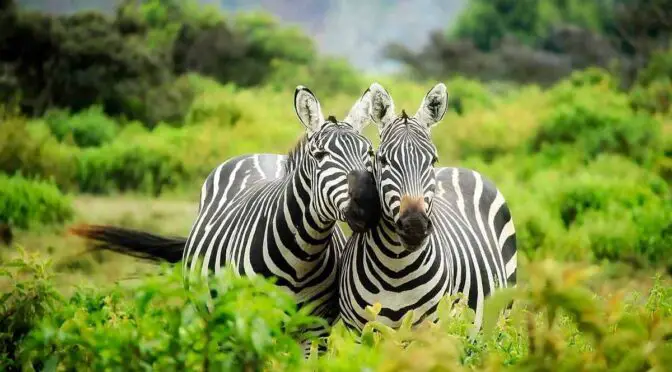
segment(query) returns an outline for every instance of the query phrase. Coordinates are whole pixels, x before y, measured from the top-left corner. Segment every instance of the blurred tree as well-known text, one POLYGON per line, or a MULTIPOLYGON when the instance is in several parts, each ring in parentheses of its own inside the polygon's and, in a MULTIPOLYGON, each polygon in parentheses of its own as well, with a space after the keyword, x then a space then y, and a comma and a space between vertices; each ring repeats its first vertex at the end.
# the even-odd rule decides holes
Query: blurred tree
POLYGON ((533 42, 540 30, 539 1, 535 0, 471 0, 464 14, 458 21, 454 31, 454 37, 469 39, 481 50, 486 51, 492 50, 502 39, 506 34, 512 34, 521 40, 529 43, 533 42))
POLYGON ((612 69, 618 67, 624 85, 630 86, 638 73, 647 63, 654 51, 669 47, 672 18, 672 0, 597 0, 588 2, 579 0, 472 0, 452 30, 448 34, 437 33, 431 34, 429 43, 419 52, 413 52, 398 44, 391 44, 386 51, 386 57, 403 62, 414 75, 424 78, 461 74, 486 80, 496 79, 550 84, 567 75, 573 70, 596 66, 612 69), (611 65, 615 61, 619 62, 618 66, 611 65))
POLYGON ((134 118, 145 119, 142 108, 137 107, 134 102, 141 101, 144 93, 152 86, 163 83, 171 77, 160 59, 138 44, 128 42, 110 18, 91 12, 77 13, 71 16, 50 16, 35 12, 19 12, 9 16, 10 23, 0 42, 0 58, 3 62, 12 64, 21 90, 21 106, 24 111, 33 115, 41 115, 50 107, 71 108, 76 111, 97 103, 102 104, 107 113, 115 115, 125 114, 134 118))
MULTIPOLYGON (((75 112, 96 104, 102 105, 106 114, 140 120, 150 127, 161 121, 175 122, 182 119, 193 97, 189 84, 175 81, 180 74, 197 73, 213 77, 223 83, 233 82, 242 86, 262 85, 272 76, 278 62, 308 66, 316 63, 316 49, 313 41, 297 28, 282 26, 277 19, 263 13, 256 13, 227 18, 221 13, 190 0, 123 0, 112 17, 95 12, 80 12, 69 15, 50 15, 40 12, 19 10, 13 0, 0 0, 0 96, 5 100, 19 95, 22 112, 31 115, 41 115, 50 108, 65 108, 75 112)), ((331 69, 331 73, 345 70, 331 69)))
POLYGON ((175 40, 173 51, 173 60, 176 73, 196 72, 216 79, 221 82, 233 82, 242 86, 258 85, 265 81, 273 71, 272 62, 277 60, 298 64, 308 64, 314 61, 316 56, 315 47, 311 39, 297 29, 282 27, 276 19, 260 13, 239 16, 231 22, 220 21, 214 24, 192 23, 183 23, 175 40))

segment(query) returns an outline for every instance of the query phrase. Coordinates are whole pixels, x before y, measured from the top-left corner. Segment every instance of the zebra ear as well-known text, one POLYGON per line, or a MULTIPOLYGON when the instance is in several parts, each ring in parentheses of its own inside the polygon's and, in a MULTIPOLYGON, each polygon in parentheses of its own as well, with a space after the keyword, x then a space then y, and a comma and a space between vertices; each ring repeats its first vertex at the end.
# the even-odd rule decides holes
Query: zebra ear
POLYGON ((435 125, 440 121, 441 121, 447 110, 448 96, 446 85, 442 83, 438 83, 430 90, 424 98, 418 110, 414 116, 415 119, 426 125, 428 129, 435 125))
POLYGON ((295 110, 299 119, 306 128, 309 134, 319 131, 325 120, 321 110, 320 104, 316 96, 306 87, 300 85, 296 87, 294 98, 294 102, 295 110))
POLYGON ((353 106, 344 120, 344 122, 348 123, 356 130, 361 133, 362 130, 368 125, 371 114, 371 100, 372 94, 370 90, 371 89, 367 89, 360 98, 353 106))
POLYGON ((369 91, 371 95, 371 105, 370 114, 372 119, 378 126, 380 132, 384 129, 386 125, 393 121, 395 114, 394 102, 389 93, 379 83, 375 82, 370 85, 369 91))

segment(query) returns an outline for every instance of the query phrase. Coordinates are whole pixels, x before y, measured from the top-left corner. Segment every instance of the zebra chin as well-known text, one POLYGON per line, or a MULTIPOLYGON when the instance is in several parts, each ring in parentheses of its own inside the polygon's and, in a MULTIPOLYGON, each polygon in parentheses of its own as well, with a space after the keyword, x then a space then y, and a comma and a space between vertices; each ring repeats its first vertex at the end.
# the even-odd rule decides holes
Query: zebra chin
POLYGON ((426 213, 418 211, 412 211, 403 214, 396 222, 396 231, 401 243, 405 250, 413 252, 419 250, 424 246, 433 230, 433 225, 430 218, 426 213))

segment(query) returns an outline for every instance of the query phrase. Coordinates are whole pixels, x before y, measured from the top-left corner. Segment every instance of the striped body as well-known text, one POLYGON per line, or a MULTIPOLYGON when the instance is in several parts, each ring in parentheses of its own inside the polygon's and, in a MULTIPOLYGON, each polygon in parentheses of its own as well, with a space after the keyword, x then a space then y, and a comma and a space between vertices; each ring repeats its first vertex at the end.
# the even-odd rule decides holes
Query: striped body
MULTIPOLYGON (((96 247, 140 258, 182 264, 186 286, 193 278, 206 277, 212 272, 217 273, 225 266, 231 266, 240 276, 258 276, 274 279, 277 285, 291 293, 299 306, 313 305, 312 313, 332 322, 338 316, 337 283, 340 258, 346 239, 336 221, 346 221, 353 231, 364 231, 374 225, 379 218, 380 206, 373 173, 373 149, 370 141, 360 134, 367 122, 371 99, 368 89, 351 109, 343 122, 331 116, 324 119, 318 100, 307 88, 300 86, 295 91, 294 108, 306 131, 289 155, 257 154, 239 156, 222 163, 211 172, 202 186, 197 216, 188 237, 166 237, 147 232, 105 225, 79 225, 70 229, 71 233, 96 242, 96 247)), ((326 329, 318 325, 313 329, 306 329, 304 334, 326 334, 326 329)), ((217 288, 210 288, 211 294, 217 295, 217 288)))
POLYGON ((213 170, 202 186, 198 215, 187 241, 183 262, 185 272, 197 272, 204 276, 209 268, 216 273, 226 264, 231 264, 240 275, 257 275, 277 278, 277 284, 295 294, 299 305, 312 301, 319 302, 318 315, 333 319, 335 311, 327 312, 333 305, 327 306, 334 298, 337 264, 345 243, 345 238, 339 226, 333 221, 325 224, 316 222, 317 218, 309 214, 303 214, 309 201, 308 192, 301 186, 311 184, 307 174, 286 174, 285 164, 288 156, 272 154, 256 154, 236 157, 225 162, 213 170), (200 265, 194 257, 202 257, 207 265, 200 265), (295 190, 304 194, 298 197, 294 194, 295 190))
POLYGON ((217 273, 225 266, 231 266, 241 276, 260 276, 274 279, 277 285, 292 294, 299 306, 314 305, 313 314, 324 318, 331 323, 338 316, 337 295, 337 282, 340 259, 345 243, 345 236, 336 221, 345 221, 355 230, 367 228, 374 224, 378 216, 378 210, 368 211, 359 204, 368 203, 371 198, 378 201, 374 179, 372 174, 374 153, 371 143, 359 133, 365 124, 370 100, 366 91, 343 122, 330 117, 325 121, 316 97, 307 89, 298 87, 295 96, 295 108, 299 118, 306 128, 306 132, 289 155, 262 154, 239 156, 223 163, 212 171, 202 186, 198 214, 186 242, 182 258, 183 270, 187 284, 195 277, 205 277, 211 272, 217 273))
POLYGON ((340 278, 340 295, 339 304, 342 317, 346 325, 360 330, 368 319, 364 308, 377 302, 383 306, 377 319, 392 327, 398 327, 405 312, 415 310, 415 320, 419 322, 423 319, 435 320, 437 304, 446 294, 464 293, 468 298, 469 306, 476 311, 476 327, 480 326, 484 299, 498 288, 516 284, 516 243, 513 223, 507 206, 502 195, 491 182, 475 171, 458 168, 436 168, 437 191, 433 201, 431 218, 435 229, 429 237, 426 247, 415 252, 403 251, 390 223, 384 220, 375 228, 366 233, 355 234, 348 240, 343 257, 343 271, 340 278))
POLYGON ((378 303, 382 306, 377 319, 390 327, 399 327, 403 315, 414 309, 416 324, 423 320, 436 320, 438 303, 444 296, 460 292, 467 296, 469 305, 476 311, 475 325, 477 330, 481 327, 484 299, 500 288, 515 284, 516 274, 516 251, 515 232, 509 210, 503 196, 491 182, 475 171, 459 168, 434 168, 439 156, 430 136, 431 128, 442 119, 447 107, 447 94, 445 85, 437 84, 424 98, 416 114, 412 118, 405 114, 396 117, 392 97, 379 85, 374 83, 370 89, 375 97, 371 117, 378 123, 381 141, 376 157, 375 172, 377 185, 381 201, 381 218, 377 226, 366 232, 353 234, 346 243, 339 283, 339 301, 340 315, 347 326, 361 330, 369 319, 365 310, 367 306, 378 303))

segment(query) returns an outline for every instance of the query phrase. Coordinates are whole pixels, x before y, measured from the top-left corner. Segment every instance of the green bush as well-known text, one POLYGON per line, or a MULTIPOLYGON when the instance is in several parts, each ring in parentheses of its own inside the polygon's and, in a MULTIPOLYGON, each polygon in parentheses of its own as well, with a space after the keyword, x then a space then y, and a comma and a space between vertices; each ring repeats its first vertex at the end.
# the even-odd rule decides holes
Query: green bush
POLYGON ((567 79, 571 84, 571 85, 576 87, 593 86, 602 86, 614 91, 617 91, 619 87, 619 82, 617 78, 604 69, 595 67, 574 71, 567 79))
POLYGON ((632 106, 636 109, 640 109, 650 113, 670 113, 672 110, 672 77, 666 77, 654 81, 646 85, 638 85, 633 88, 631 92, 631 98, 632 106))
POLYGON ((149 89, 144 100, 139 106, 144 107, 142 115, 139 115, 139 119, 145 123, 148 127, 152 128, 161 123, 167 123, 176 126, 182 125, 186 119, 187 114, 195 96, 194 92, 187 77, 183 76, 175 80, 149 89))
POLYGON ((73 141, 76 146, 83 147, 95 147, 100 146, 111 141, 118 132, 118 126, 116 122, 105 114, 101 106, 93 106, 87 109, 71 115, 66 111, 61 110, 48 112, 44 119, 54 135, 60 141, 73 141))
POLYGON ((672 112, 672 48, 665 50, 661 50, 654 53, 646 67, 638 72, 637 81, 631 92, 631 99, 633 107, 637 109, 642 109, 652 113, 668 113, 672 112))
POLYGON ((69 198, 63 195, 54 184, 50 183, 29 180, 19 176, 10 177, 0 173, 0 221, 22 228, 28 228, 43 225, 55 224, 64 222, 72 217, 73 213, 69 198))
POLYGON ((179 154, 175 149, 160 145, 154 145, 150 142, 142 143, 126 143, 122 141, 116 141, 108 145, 99 148, 82 150, 77 159, 78 165, 76 179, 80 191, 89 193, 104 194, 113 192, 138 191, 154 195, 158 195, 163 191, 179 185, 190 177, 179 154))
POLYGON ((195 98, 186 117, 186 123, 190 125, 199 124, 206 120, 216 120, 218 126, 226 127, 233 126, 240 121, 244 114, 244 110, 235 100, 236 87, 230 84, 223 87, 219 87, 210 91, 217 91, 219 94, 202 94, 195 98))
POLYGON ((356 96, 362 93, 364 85, 360 75, 345 61, 341 59, 331 58, 323 58, 309 64, 298 64, 294 62, 279 60, 274 60, 272 64, 274 70, 272 75, 267 79, 267 84, 271 86, 278 91, 282 91, 287 90, 287 87, 294 87, 298 85, 304 85, 316 92, 323 92, 322 96, 334 95, 338 93, 342 93, 356 96))
POLYGON ((556 259, 630 261, 640 265, 664 266, 672 264, 667 251, 672 243, 672 195, 668 184, 654 173, 623 157, 611 155, 602 155, 585 165, 580 162, 553 163, 541 154, 527 159, 531 172, 524 171, 526 164, 519 164, 518 173, 497 176, 511 169, 510 161, 516 161, 516 157, 496 161, 489 165, 477 166, 479 170, 500 180, 498 184, 509 202, 515 222, 519 249, 531 257, 552 257, 556 259))
POLYGON ((341 323, 332 328, 326 354, 303 360, 296 340, 300 327, 318 324, 319 320, 299 311, 289 295, 262 278, 242 278, 227 269, 218 277, 185 290, 179 268, 127 288, 80 290, 67 300, 54 292, 47 267, 30 259, 16 259, 2 272, 12 286, 0 308, 1 335, 0 366, 3 370, 148 370, 202 370, 225 371, 274 370, 312 371, 317 370, 437 371, 548 370, 571 371, 634 370, 662 370, 672 362, 672 290, 667 280, 657 277, 646 296, 610 289, 609 272, 594 267, 560 264, 554 261, 522 262, 519 286, 501 291, 486 301, 483 330, 471 337, 471 324, 474 314, 462 296, 447 297, 438 307, 439 321, 433 325, 425 321, 412 328, 414 312, 407 313, 400 329, 394 331, 377 321, 378 310, 376 305, 369 308, 370 320, 360 335, 346 331, 341 323), (506 317, 500 316, 502 310, 512 299, 515 304, 506 317), (217 296, 212 300, 208 288, 217 288, 217 296))
POLYGON ((147 280, 131 292, 120 289, 109 292, 81 290, 40 323, 21 346, 21 360, 29 365, 102 370, 112 369, 135 370, 151 369, 176 371, 199 369, 221 371, 236 371, 261 370, 270 366, 275 370, 296 368, 302 360, 302 353, 297 340, 303 327, 324 324, 321 320, 308 316, 307 309, 299 310, 290 296, 259 276, 255 279, 241 278, 231 270, 226 270, 222 276, 185 288, 179 270, 174 270, 164 277, 147 280), (216 288, 216 297, 211 301, 209 288, 216 288))
POLYGON ((49 262, 41 262, 34 257, 29 256, 22 251, 22 257, 5 263, 0 268, 0 283, 7 285, 9 289, 3 296, 0 302, 0 369, 7 371, 19 371, 21 366, 19 356, 22 351, 21 344, 27 334, 35 329, 42 320, 55 312, 65 299, 55 290, 50 281, 53 276, 49 262))
POLYGON ((27 177, 34 178, 53 179, 57 184, 66 188, 72 186, 75 170, 76 172, 74 159, 76 148, 60 144, 51 134, 48 129, 35 123, 30 123, 24 118, 13 112, 0 107, 0 171, 9 174, 20 173, 27 177))
POLYGON ((659 155, 660 122, 649 115, 631 111, 627 94, 617 93, 601 86, 585 86, 576 88, 564 81, 549 92, 553 109, 548 116, 541 121, 539 130, 532 142, 533 149, 538 150, 546 145, 573 144, 576 151, 581 151, 589 160, 601 153, 612 153, 625 155, 641 163, 646 163, 659 155))

